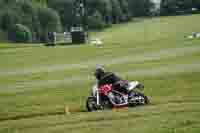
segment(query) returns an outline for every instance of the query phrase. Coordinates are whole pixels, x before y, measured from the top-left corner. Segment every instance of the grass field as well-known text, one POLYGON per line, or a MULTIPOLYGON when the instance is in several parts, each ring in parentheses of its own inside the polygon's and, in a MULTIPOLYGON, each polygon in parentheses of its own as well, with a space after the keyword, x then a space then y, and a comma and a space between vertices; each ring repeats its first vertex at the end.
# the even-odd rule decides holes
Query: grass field
POLYGON ((68 132, 77 133, 100 133, 104 132, 115 133, 133 132, 146 133, 152 133, 156 132, 165 133, 200 133, 200 77, 200 39, 188 39, 183 37, 200 30, 200 15, 194 15, 190 16, 166 17, 147 19, 139 19, 126 24, 116 25, 111 28, 95 34, 105 42, 102 48, 90 45, 72 46, 46 47, 39 45, 0 44, 0 133, 34 133, 38 132, 47 133, 64 133, 68 132), (138 80, 144 83, 145 87, 145 94, 151 97, 151 105, 126 110, 91 113, 85 112, 85 101, 90 92, 90 88, 95 82, 93 72, 97 64, 104 64, 108 70, 116 72, 124 78, 130 80, 138 80), (71 114, 65 114, 65 106, 75 109, 71 114))

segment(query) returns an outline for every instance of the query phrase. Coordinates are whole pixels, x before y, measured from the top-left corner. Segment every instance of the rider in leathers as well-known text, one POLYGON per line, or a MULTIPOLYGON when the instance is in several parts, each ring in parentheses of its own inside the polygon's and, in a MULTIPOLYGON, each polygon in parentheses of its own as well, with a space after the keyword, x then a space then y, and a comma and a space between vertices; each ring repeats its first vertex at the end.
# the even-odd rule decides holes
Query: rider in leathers
MULTIPOLYGON (((128 93, 127 86, 128 86, 128 82, 123 81, 121 78, 114 73, 110 72, 106 72, 104 68, 102 67, 97 67, 95 71, 95 76, 97 80, 98 87, 100 87, 107 84, 112 84, 114 88, 121 92, 126 93, 128 93)), ((107 95, 109 98, 109 100, 110 98, 112 102, 115 103, 115 98, 112 92, 111 92, 107 95)))

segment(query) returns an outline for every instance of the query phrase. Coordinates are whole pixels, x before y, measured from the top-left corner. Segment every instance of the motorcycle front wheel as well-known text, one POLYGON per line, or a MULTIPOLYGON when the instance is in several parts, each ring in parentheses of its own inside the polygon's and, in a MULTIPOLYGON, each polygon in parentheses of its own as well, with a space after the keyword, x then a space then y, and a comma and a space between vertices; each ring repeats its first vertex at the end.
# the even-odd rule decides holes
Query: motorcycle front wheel
POLYGON ((98 110, 97 103, 96 102, 96 98, 94 97, 88 97, 87 101, 86 102, 86 107, 89 112, 93 112, 98 110))

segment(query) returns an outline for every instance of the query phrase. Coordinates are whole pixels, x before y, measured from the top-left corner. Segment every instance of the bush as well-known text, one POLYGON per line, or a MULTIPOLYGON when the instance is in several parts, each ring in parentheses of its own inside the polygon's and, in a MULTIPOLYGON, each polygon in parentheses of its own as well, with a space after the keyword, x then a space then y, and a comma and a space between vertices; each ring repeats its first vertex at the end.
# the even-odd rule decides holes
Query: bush
POLYGON ((19 15, 16 14, 15 11, 8 10, 6 11, 5 11, 1 13, 0 22, 0 28, 4 30, 10 30, 10 28, 11 28, 18 22, 20 18, 19 19, 19 15))
POLYGON ((17 24, 10 30, 9 35, 9 37, 12 41, 25 43, 33 41, 32 40, 32 34, 29 28, 21 24, 17 24))

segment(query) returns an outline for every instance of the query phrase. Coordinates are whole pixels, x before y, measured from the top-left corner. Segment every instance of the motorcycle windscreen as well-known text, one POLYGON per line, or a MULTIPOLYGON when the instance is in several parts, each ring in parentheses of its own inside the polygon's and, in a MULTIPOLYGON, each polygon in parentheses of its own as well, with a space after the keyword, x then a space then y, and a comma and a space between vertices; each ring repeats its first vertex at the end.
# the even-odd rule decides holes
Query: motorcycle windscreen
POLYGON ((130 91, 137 87, 137 85, 140 83, 138 81, 134 81, 129 83, 129 87, 127 89, 130 91))

